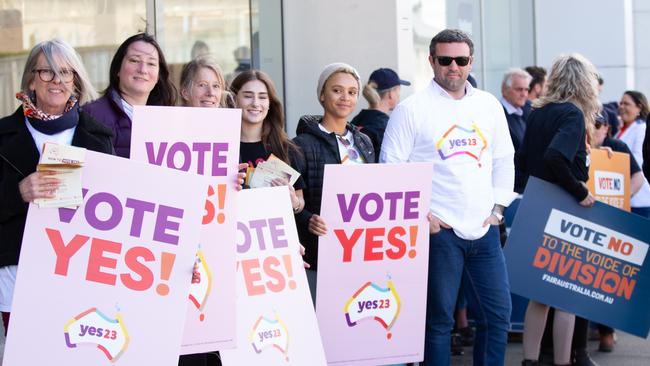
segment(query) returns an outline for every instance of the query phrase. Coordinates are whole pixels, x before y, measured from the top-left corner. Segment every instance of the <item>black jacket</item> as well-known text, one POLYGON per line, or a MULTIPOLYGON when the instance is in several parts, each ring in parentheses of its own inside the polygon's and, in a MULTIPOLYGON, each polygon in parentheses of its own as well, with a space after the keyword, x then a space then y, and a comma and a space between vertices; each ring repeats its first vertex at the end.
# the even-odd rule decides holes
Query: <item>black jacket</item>
POLYGON ((359 128, 360 131, 368 136, 373 144, 376 158, 378 158, 385 131, 389 118, 387 114, 381 111, 372 109, 364 109, 352 119, 351 124, 359 128))
MULTIPOLYGON (((528 100, 522 109, 524 113, 521 118, 514 114, 509 114, 505 107, 503 107, 509 129, 510 134, 515 152, 519 151, 520 147, 522 146, 526 128, 526 121, 532 108, 528 100)), ((524 173, 520 171, 516 165, 515 168, 515 176, 514 191, 521 194, 524 190, 527 180, 524 173)))
MULTIPOLYGON (((10 265, 16 265, 18 261, 27 212, 28 204, 23 201, 18 188, 18 183, 36 170, 39 158, 39 153, 26 124, 22 106, 13 115, 0 119, 0 267, 10 265)), ((110 140, 112 132, 84 112, 80 111, 80 117, 72 141, 72 145, 104 153, 114 154, 114 150, 110 140)))
POLYGON ((649 116, 646 123, 646 132, 643 145, 643 154, 642 152, 643 160, 643 171, 645 176, 648 181, 650 181, 650 128, 647 127, 650 125, 650 116, 649 116))
MULTIPOLYGON (((305 208, 296 218, 299 236, 302 244, 306 247, 305 261, 310 264, 312 269, 316 269, 317 264, 318 238, 307 230, 310 217, 314 214, 320 214, 322 194, 324 169, 325 164, 341 164, 337 139, 334 133, 327 133, 321 130, 318 125, 322 120, 322 116, 302 116, 296 130, 297 137, 293 141, 302 148, 303 155, 297 159, 297 167, 306 184, 303 193, 305 201, 305 208)), ((367 163, 374 163, 376 159, 372 143, 369 138, 349 123, 346 128, 352 132, 355 146, 367 163)))

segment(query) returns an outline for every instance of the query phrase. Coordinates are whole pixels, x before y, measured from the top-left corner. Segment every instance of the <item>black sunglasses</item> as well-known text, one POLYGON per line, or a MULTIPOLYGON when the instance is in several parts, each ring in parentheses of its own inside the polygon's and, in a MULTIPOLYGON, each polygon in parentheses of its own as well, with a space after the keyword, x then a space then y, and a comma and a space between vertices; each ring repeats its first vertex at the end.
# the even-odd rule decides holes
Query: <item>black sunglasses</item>
POLYGON ((438 61, 438 63, 442 66, 447 66, 451 65, 452 61, 455 61, 457 65, 463 67, 468 65, 470 61, 471 57, 469 56, 450 57, 448 56, 435 56, 435 57, 438 61))

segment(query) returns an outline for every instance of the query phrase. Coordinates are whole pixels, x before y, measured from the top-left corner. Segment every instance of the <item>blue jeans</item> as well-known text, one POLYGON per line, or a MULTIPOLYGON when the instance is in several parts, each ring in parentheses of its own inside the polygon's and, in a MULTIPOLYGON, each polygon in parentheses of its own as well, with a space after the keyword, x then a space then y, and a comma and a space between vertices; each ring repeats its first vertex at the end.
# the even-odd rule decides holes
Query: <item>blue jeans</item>
POLYGON ((509 284, 503 253, 499 241, 499 230, 497 226, 492 226, 484 237, 474 240, 466 240, 459 238, 451 229, 443 229, 438 233, 430 236, 430 243, 424 365, 431 366, 444 366, 450 364, 450 336, 454 321, 454 309, 462 279, 467 298, 469 310, 473 315, 477 326, 473 352, 473 365, 503 365, 504 361, 511 308, 509 284))

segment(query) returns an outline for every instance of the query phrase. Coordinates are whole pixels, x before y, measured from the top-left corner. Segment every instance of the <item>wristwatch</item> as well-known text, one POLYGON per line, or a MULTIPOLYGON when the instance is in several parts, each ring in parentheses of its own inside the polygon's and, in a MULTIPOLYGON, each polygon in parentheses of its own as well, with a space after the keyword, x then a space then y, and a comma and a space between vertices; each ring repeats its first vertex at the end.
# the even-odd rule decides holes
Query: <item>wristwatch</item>
POLYGON ((498 212, 494 211, 492 211, 491 214, 496 217, 499 221, 499 223, 503 223, 504 219, 504 215, 498 212))

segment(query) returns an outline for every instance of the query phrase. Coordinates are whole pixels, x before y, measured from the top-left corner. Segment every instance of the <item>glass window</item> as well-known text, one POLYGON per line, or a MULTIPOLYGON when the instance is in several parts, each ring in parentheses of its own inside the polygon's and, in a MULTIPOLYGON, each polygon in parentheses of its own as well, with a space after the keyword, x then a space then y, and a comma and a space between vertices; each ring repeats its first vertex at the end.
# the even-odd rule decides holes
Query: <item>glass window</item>
POLYGON ((501 84, 503 76, 507 70, 513 67, 523 68, 534 64, 534 38, 533 7, 532 0, 492 0, 484 2, 484 28, 485 32, 484 42, 486 71, 484 88, 500 98, 501 94, 501 84))
POLYGON ((180 75, 183 65, 199 55, 208 53, 213 56, 221 67, 229 83, 239 71, 249 69, 251 65, 251 30, 249 0, 163 0, 156 2, 156 37, 162 48, 171 71, 174 82, 178 86, 180 82, 180 75))
POLYGON ((28 53, 34 45, 42 41, 57 37, 71 44, 79 52, 95 87, 100 91, 108 85, 108 71, 113 54, 121 42, 130 35, 146 30, 146 1, 115 0, 5 0, 0 3, 0 77, 0 116, 5 116, 13 112, 20 103, 13 97, 19 89, 25 61, 28 53))
POLYGON ((282 0, 251 0, 251 5, 252 15, 251 19, 252 27, 252 64, 254 68, 262 70, 270 76, 274 83, 280 99, 283 100, 283 82, 284 78, 283 67, 282 16, 282 0))
POLYGON ((429 84, 433 76, 431 67, 428 61, 430 42, 434 35, 446 28, 456 28, 467 32, 472 38, 474 45, 474 62, 472 70, 472 74, 480 84, 482 74, 481 59, 482 55, 480 46, 481 40, 480 7, 480 0, 411 0, 413 5, 413 34, 415 58, 414 91, 421 90, 429 84))

